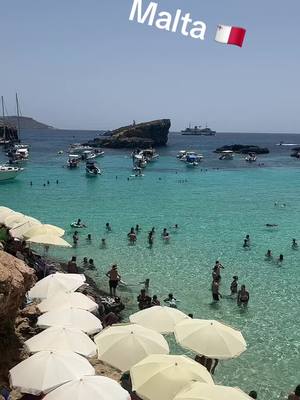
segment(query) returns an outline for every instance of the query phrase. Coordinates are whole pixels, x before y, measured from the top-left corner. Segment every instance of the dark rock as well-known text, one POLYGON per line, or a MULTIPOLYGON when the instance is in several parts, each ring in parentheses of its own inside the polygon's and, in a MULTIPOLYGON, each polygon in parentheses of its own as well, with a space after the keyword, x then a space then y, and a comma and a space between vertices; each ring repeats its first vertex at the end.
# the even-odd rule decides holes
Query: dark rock
POLYGON ((120 128, 110 132, 110 136, 100 136, 91 141, 87 143, 91 146, 97 147, 120 148, 146 148, 152 146, 166 146, 168 139, 168 135, 171 124, 170 119, 162 119, 159 120, 132 125, 120 128))
POLYGON ((300 158, 300 147, 296 147, 291 150, 292 151, 291 156, 292 157, 300 158))
POLYGON ((215 152, 216 153, 220 153, 223 151, 230 150, 236 153, 246 154, 250 153, 263 154, 267 154, 269 153, 269 149, 267 148, 262 148, 258 146, 254 145, 245 145, 236 144, 232 145, 226 145, 216 149, 215 152))

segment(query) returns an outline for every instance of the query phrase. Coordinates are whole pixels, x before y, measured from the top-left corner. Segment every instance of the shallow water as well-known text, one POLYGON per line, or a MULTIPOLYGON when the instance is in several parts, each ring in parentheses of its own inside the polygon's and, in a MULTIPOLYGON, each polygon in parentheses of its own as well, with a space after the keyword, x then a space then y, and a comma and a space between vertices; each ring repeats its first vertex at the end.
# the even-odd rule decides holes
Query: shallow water
MULTIPOLYGON (((261 400, 282 398, 300 382, 299 369, 300 350, 299 329, 300 251, 291 250, 291 238, 300 238, 299 161, 289 157, 289 148, 274 145, 281 140, 297 144, 297 135, 282 136, 274 135, 219 135, 214 138, 202 138, 171 136, 171 145, 161 151, 161 159, 146 168, 144 178, 127 179, 131 173, 131 160, 128 151, 108 150, 100 163, 105 173, 97 178, 87 178, 83 168, 73 171, 63 167, 66 157, 56 155, 57 151, 87 134, 83 132, 74 132, 75 139, 67 132, 53 131, 51 140, 48 134, 42 133, 32 147, 31 158, 22 176, 14 182, 0 185, 0 203, 66 229, 66 239, 72 241, 71 222, 81 217, 89 228, 80 231, 80 243, 77 249, 51 251, 51 255, 65 259, 77 254, 79 260, 86 256, 95 260, 97 271, 91 274, 103 288, 108 288, 105 273, 114 261, 118 264, 123 279, 129 286, 120 293, 129 303, 126 315, 136 310, 135 298, 140 288, 138 283, 150 277, 151 293, 162 299, 171 291, 180 301, 180 309, 197 317, 221 320, 242 331, 248 344, 248 350, 238 359, 221 363, 216 372, 216 382, 239 387, 246 391, 257 390, 261 400), (216 306, 211 305, 211 270, 216 259, 220 259, 225 268, 222 274, 221 294, 228 295, 232 275, 238 275, 240 284, 245 283, 250 292, 250 302, 247 310, 241 310, 232 299, 225 298, 216 306), (267 144, 272 150, 272 154, 259 157, 264 167, 250 166, 240 157, 229 163, 219 161, 212 151, 217 145, 249 142, 267 144), (209 171, 191 170, 175 158, 177 150, 188 147, 202 150, 206 158, 202 165, 209 171), (126 233, 138 223, 142 228, 135 246, 128 246, 126 233), (284 256, 283 265, 263 260, 267 249, 271 249, 276 259, 281 252, 284 256), (153 249, 148 249, 147 234, 153 225, 157 229, 153 249), (171 239, 169 245, 162 242, 160 235, 163 227, 170 229, 171 239), (241 247, 246 233, 251 236, 251 249, 246 251, 241 247), (99 242, 105 236, 108 249, 100 249, 99 242), (105 233, 105 222, 110 222, 113 232, 105 233), (92 243, 88 244, 85 239, 88 233, 92 233, 92 243), (265 228, 266 223, 278 224, 278 228, 265 228), (176 223, 180 226, 177 231, 171 228, 176 223), (49 179, 50 185, 43 186, 49 179), (273 206, 276 200, 280 206, 273 206)), ((174 352, 182 351, 170 337, 174 352)), ((28 132, 27 139, 33 142, 34 134, 28 132)))

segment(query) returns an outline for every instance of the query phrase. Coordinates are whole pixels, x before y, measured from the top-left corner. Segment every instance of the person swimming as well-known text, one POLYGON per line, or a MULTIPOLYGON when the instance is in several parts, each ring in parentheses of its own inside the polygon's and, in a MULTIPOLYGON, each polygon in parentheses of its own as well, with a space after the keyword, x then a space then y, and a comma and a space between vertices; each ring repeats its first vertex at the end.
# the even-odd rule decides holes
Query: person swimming
POLYGON ((101 249, 105 249, 107 247, 106 240, 107 239, 102 238, 100 243, 100 247, 101 249))
POLYGON ((135 229, 136 234, 139 233, 140 229, 140 227, 137 223, 135 229))
POLYGON ((87 268, 89 264, 88 259, 89 258, 85 257, 83 259, 82 266, 85 268, 87 268))
POLYGON ((272 253, 271 250, 267 250, 267 254, 266 252, 265 257, 266 260, 270 260, 273 259, 272 253))
POLYGON ((109 232, 112 230, 112 229, 109 223, 107 221, 106 226, 106 231, 109 232))
POLYGON ((181 302, 175 298, 172 293, 169 293, 167 298, 163 300, 165 301, 164 302, 169 304, 169 307, 173 308, 177 308, 177 302, 181 302))
POLYGON ((148 243, 150 248, 152 248, 154 241, 154 235, 153 231, 150 231, 148 235, 148 243))
POLYGON ((294 240, 293 238, 292 242, 292 246, 291 246, 293 250, 298 250, 298 244, 295 238, 294 240))
POLYGON ((94 260, 93 259, 89 259, 88 265, 88 269, 92 270, 96 269, 94 262, 94 260))
POLYGON ((270 224, 268 223, 264 225, 267 227, 278 227, 278 224, 270 224))
POLYGON ((92 240, 91 234, 88 234, 86 240, 87 242, 91 242, 92 240))
POLYGON ((234 275, 236 276, 233 276, 233 280, 230 286, 231 294, 231 296, 233 296, 237 295, 238 291, 238 276, 234 275))
POLYGON ((249 247, 250 245, 250 236, 248 233, 245 238, 245 240, 248 244, 249 247))
POLYGON ((278 260, 277 258, 277 263, 280 264, 282 263, 284 258, 282 254, 280 254, 278 260))

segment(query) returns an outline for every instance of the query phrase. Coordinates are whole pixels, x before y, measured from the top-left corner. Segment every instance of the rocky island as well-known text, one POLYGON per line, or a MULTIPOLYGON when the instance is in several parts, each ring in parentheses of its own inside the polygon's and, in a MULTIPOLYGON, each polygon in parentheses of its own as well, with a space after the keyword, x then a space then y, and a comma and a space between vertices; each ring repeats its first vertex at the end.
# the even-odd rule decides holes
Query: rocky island
POLYGON ((253 153, 260 154, 266 154, 270 153, 268 148, 263 148, 256 145, 247 145, 235 144, 233 145, 226 145, 216 149, 214 153, 221 153, 221 152, 230 150, 236 153, 245 154, 253 153))
MULTIPOLYGON (((5 123, 11 126, 16 127, 18 126, 18 118, 19 120, 20 129, 52 129, 53 127, 46 124, 40 122, 30 117, 22 116, 19 117, 15 116, 6 116, 5 119, 5 123)), ((0 118, 0 124, 3 124, 3 119, 0 118)))
POLYGON ((137 147, 144 148, 152 146, 165 146, 168 141, 168 136, 171 125, 171 121, 167 118, 158 120, 131 125, 119 128, 96 138, 88 142, 88 145, 95 147, 122 148, 135 148, 137 147))

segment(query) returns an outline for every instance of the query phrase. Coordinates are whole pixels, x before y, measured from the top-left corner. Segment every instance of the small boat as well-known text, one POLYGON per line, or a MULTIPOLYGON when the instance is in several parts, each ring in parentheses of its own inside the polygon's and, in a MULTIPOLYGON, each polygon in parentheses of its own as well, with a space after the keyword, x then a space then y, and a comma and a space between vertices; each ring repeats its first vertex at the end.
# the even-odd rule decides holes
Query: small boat
POLYGON ((159 158, 159 154, 155 152, 157 151, 156 150, 152 148, 148 148, 150 149, 147 149, 140 151, 139 155, 141 155, 146 161, 147 162, 151 162, 155 161, 159 158))
POLYGON ((185 161, 189 158, 194 158, 196 162, 200 163, 203 159, 204 158, 202 154, 198 153, 197 153, 194 151, 188 151, 179 159, 182 161, 187 162, 185 161))
POLYGON ((86 150, 82 152, 81 157, 82 160, 88 160, 96 158, 96 157, 93 151, 91 150, 86 150))
POLYGON ((185 150, 181 150, 177 153, 176 157, 179 159, 182 159, 182 157, 186 156, 187 151, 185 150))
POLYGON ((147 165, 147 161, 144 157, 144 156, 140 154, 135 154, 137 155, 133 155, 133 158, 134 166, 136 166, 140 168, 145 168, 147 165))
POLYGON ((0 181, 10 180, 16 178, 16 177, 19 173, 23 171, 23 168, 13 167, 15 166, 4 165, 0 165, 0 181))
POLYGON ((197 167, 199 164, 197 160, 197 156, 195 155, 187 155, 185 162, 187 167, 197 167))
POLYGON ((94 149, 94 153, 96 157, 103 157, 105 153, 102 149, 94 149))
POLYGON ((234 152, 231 150, 224 150, 226 151, 222 151, 220 157, 219 155, 219 160, 232 160, 234 157, 234 152))
POLYGON ((254 153, 250 153, 245 157, 245 161, 248 162, 256 162, 257 158, 256 154, 254 153))
POLYGON ((57 155, 62 155, 65 153, 63 152, 65 151, 61 150, 57 152, 57 155))
POLYGON ((95 162, 91 160, 87 160, 86 165, 86 174, 89 176, 96 176, 101 175, 101 171, 99 167, 97 166, 95 162))
POLYGON ((79 167, 80 161, 80 156, 76 154, 70 154, 67 163, 67 167, 71 169, 74 169, 79 167))

